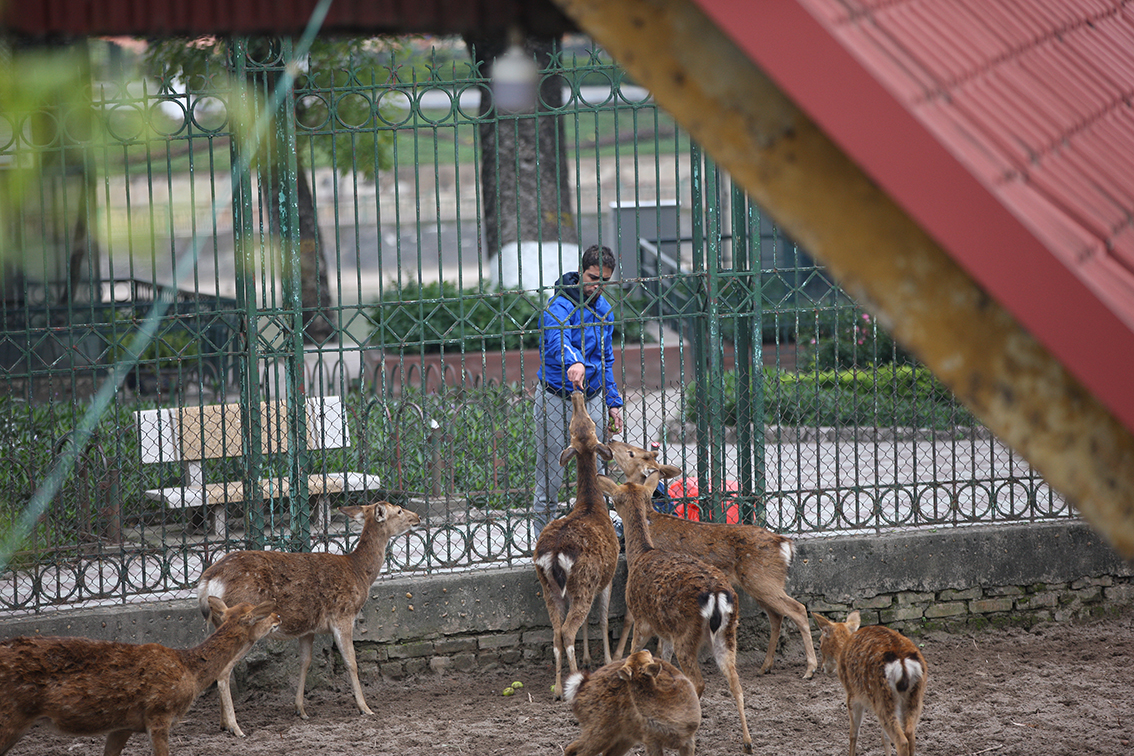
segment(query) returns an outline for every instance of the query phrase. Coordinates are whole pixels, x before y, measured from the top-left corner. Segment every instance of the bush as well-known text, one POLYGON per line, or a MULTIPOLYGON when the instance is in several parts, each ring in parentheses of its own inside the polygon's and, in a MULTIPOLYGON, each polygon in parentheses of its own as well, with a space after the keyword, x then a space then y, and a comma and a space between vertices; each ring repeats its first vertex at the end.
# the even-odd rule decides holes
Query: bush
POLYGON ((423 284, 412 283, 400 288, 390 286, 368 314, 373 325, 368 343, 388 349, 433 352, 456 348, 467 352, 496 351, 539 347, 538 322, 542 302, 522 291, 512 290, 489 292, 482 287, 463 290, 448 282, 423 284))
MULTIPOLYGON (((926 427, 942 429, 976 424, 974 417, 954 399, 950 391, 927 369, 921 366, 888 364, 857 370, 829 370, 796 373, 765 367, 762 382, 764 411, 763 422, 770 425, 887 427, 892 426, 926 427)), ((723 375, 719 420, 728 426, 740 425, 742 418, 752 416, 753 408, 740 407, 735 370, 723 375)), ((685 399, 684 414, 687 421, 696 422, 698 418, 697 385, 692 383, 685 399)))
POLYGON ((805 348, 809 345, 814 350, 802 364, 809 369, 822 371, 843 368, 861 368, 874 365, 884 365, 893 363, 913 364, 917 361, 911 354, 894 341, 890 334, 878 325, 874 317, 857 306, 849 305, 813 311, 809 322, 800 327, 798 343, 805 348))
POLYGON ((530 479, 535 463, 531 405, 523 389, 511 386, 487 386, 475 388, 448 389, 438 394, 426 394, 416 389, 407 389, 400 398, 380 400, 353 394, 347 399, 348 412, 358 441, 353 448, 367 470, 383 476, 386 488, 407 496, 429 493, 438 479, 443 493, 471 497, 476 505, 502 509, 518 504, 508 500, 522 490, 525 506, 530 496, 530 479))
MULTIPOLYGON (((368 313, 372 326, 368 343, 385 349, 431 353, 456 349, 465 352, 497 352, 507 349, 536 349, 540 347, 539 320, 544 303, 539 296, 520 290, 487 291, 484 286, 462 289, 451 283, 439 282, 424 284, 411 283, 399 289, 391 285, 368 313)), ((621 289, 611 286, 604 293, 615 313, 615 338, 633 342, 642 339, 644 299, 632 298, 621 289)))

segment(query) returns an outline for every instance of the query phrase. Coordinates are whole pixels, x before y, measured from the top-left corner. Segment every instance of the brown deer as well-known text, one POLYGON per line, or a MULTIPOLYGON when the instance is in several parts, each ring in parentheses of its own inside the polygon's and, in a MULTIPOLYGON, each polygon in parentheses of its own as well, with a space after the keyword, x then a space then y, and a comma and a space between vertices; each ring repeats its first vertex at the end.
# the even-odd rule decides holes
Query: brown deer
POLYGON ((892 740, 899 756, 913 756, 917 726, 921 714, 928 671, 925 659, 915 644, 900 633, 882 626, 860 627, 861 618, 858 611, 852 611, 844 623, 833 622, 816 613, 812 613, 821 630, 820 647, 824 669, 828 672, 835 668, 846 692, 850 727, 850 756, 855 755, 858 732, 864 710, 869 704, 882 725, 885 754, 890 756, 892 740))
MULTIPOLYGON (((608 461, 612 457, 609 448, 597 440, 594 421, 587 412, 583 393, 576 391, 571 394, 573 413, 569 424, 570 444, 560 455, 560 465, 566 465, 571 458, 576 458, 577 474, 576 500, 570 513, 547 524, 538 537, 533 557, 554 634, 554 652, 556 667, 555 693, 557 698, 562 697, 562 658, 565 652, 571 673, 579 670, 575 655, 576 634, 586 621, 596 595, 600 597, 600 625, 603 641, 604 664, 611 661, 608 623, 610 594, 620 549, 617 535, 603 496, 597 485, 597 455, 608 461)), ((584 663, 591 664, 588 635, 584 629, 584 663)))
MULTIPOLYGON (((804 679, 810 679, 818 666, 805 606, 785 593, 787 574, 793 555, 793 545, 790 538, 753 525, 695 522, 651 510, 646 513, 653 544, 660 549, 686 552, 703 560, 722 571, 732 584, 751 596, 770 618, 770 643, 760 673, 768 673, 772 668, 784 616, 790 618, 800 632, 807 660, 804 679)), ((680 468, 658 462, 656 451, 651 451, 613 440, 609 445, 616 463, 626 476, 628 482, 643 483, 652 471, 658 470, 661 478, 671 478, 681 474, 680 468)), ((615 655, 621 659, 632 618, 627 617, 615 655)))
POLYGON ((154 756, 168 756, 170 729, 189 709, 199 695, 215 681, 228 674, 234 664, 248 652, 254 644, 281 623, 271 601, 256 606, 244 602, 229 608, 219 599, 212 598, 212 610, 221 621, 218 629, 199 646, 181 651, 153 643, 140 645, 71 637, 18 637, 0 643, 0 754, 6 753, 39 719, 47 719, 62 733, 83 736, 107 734, 104 756, 118 756, 133 733, 149 732, 154 756))
MULTIPOLYGON (((314 637, 318 633, 331 633, 347 669, 356 703, 362 714, 374 714, 366 703, 358 676, 353 640, 353 623, 368 597, 370 587, 381 570, 390 538, 406 533, 421 522, 417 514, 386 501, 366 505, 340 507, 341 512, 364 527, 355 548, 350 554, 243 551, 230 553, 204 571, 198 583, 199 606, 206 619, 218 624, 218 616, 210 611, 209 597, 215 596, 227 601, 275 601, 282 621, 276 635, 285 638, 298 638, 300 654, 300 668, 294 708, 302 719, 309 718, 304 708, 305 679, 311 663, 314 637)), ((245 736, 236 722, 228 674, 218 679, 224 728, 239 737, 245 736)))
POLYGON ((572 674, 566 682, 565 696, 582 727, 581 735, 564 749, 565 756, 597 756, 601 754, 623 754, 640 742, 651 756, 661 756, 664 748, 676 749, 681 756, 694 756, 695 736, 701 721, 701 710, 698 696, 691 681, 670 663, 654 658, 648 650, 641 650, 624 661, 611 662, 594 673, 580 672, 572 674))
POLYGON ((620 486, 602 475, 598 480, 602 490, 612 496, 615 507, 622 519, 627 560, 626 604, 635 621, 631 652, 637 652, 655 633, 660 639, 660 655, 664 661, 675 651, 681 669, 691 680, 699 697, 705 686, 700 670, 699 653, 703 645, 709 643, 715 661, 727 678, 740 718, 745 753, 752 753, 752 742, 746 720, 743 691, 736 668, 737 596, 723 572, 709 564, 686 553, 655 548, 646 516, 660 474, 655 470, 643 485, 628 483, 620 486))

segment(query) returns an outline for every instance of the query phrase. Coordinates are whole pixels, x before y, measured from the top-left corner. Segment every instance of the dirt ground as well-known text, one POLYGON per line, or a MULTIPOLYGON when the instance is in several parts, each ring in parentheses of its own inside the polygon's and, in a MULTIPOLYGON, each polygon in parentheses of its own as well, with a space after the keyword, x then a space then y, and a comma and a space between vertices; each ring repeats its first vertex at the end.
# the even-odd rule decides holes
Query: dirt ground
MULTIPOLYGON (((926 702, 918 733, 919 754, 1030 756, 1037 754, 1134 754, 1134 613, 1122 617, 1075 625, 1042 624, 1029 630, 1011 629, 959 634, 934 633, 919 639, 929 667, 926 702)), ((175 756, 298 754, 420 756, 437 754, 459 756, 528 756, 557 754, 580 732, 567 704, 553 700, 550 690, 554 677, 550 662, 513 667, 423 676, 400 682, 365 680, 365 693, 376 717, 359 716, 344 678, 335 690, 325 689, 308 692, 306 723, 291 714, 292 689, 255 692, 236 702, 237 718, 248 737, 241 741, 221 732, 216 688, 206 692, 173 730, 171 752, 175 756), (504 698, 500 692, 515 679, 525 686, 519 695, 504 698)), ((740 671, 756 754, 846 754, 848 739, 846 710, 841 686, 835 676, 818 673, 812 681, 802 680, 803 658, 798 642, 788 642, 785 660, 767 676, 758 676, 758 655, 744 654, 740 671)), ((703 666, 707 684, 696 750, 702 754, 741 754, 738 718, 724 679, 708 661, 703 666)), ((8 754, 101 754, 102 739, 60 737, 40 723, 8 754)), ((859 754, 882 754, 881 731, 871 713, 866 714, 860 735, 859 754)), ((150 754, 148 737, 135 734, 124 754, 150 754)))

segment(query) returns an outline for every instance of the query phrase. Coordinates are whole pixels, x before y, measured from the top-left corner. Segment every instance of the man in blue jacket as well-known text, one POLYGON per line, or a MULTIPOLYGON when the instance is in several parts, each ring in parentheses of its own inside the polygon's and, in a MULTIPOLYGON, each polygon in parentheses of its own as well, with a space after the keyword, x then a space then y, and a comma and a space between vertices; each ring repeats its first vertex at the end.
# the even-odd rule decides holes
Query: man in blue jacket
POLYGON ((563 482, 564 470, 558 463, 559 455, 569 442, 568 429, 572 408, 569 394, 580 389, 587 396, 587 409, 599 430, 600 439, 604 437, 602 429, 609 427, 612 433, 620 433, 623 427, 622 409, 623 402, 615 382, 613 367, 613 315, 611 306, 601 294, 602 286, 614 274, 615 256, 606 246, 592 245, 583 254, 579 272, 567 272, 556 282, 556 291, 541 316, 541 366, 538 372, 539 389, 535 398, 536 476, 532 512, 533 532, 536 536, 556 514, 557 494, 563 482))

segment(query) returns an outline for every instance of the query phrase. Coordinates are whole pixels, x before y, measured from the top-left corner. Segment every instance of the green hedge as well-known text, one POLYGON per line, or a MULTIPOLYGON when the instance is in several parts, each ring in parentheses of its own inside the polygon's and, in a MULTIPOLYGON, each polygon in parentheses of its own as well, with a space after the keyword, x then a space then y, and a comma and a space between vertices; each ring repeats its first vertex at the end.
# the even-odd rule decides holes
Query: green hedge
MULTIPOLYGON (((863 369, 793 372, 767 368, 763 372, 764 423, 772 425, 889 427, 894 426, 926 427, 942 429, 977 424, 972 415, 954 399, 950 391, 925 367, 911 365, 884 364, 863 369)), ((739 407, 736 371, 724 373, 721 389, 720 418, 726 426, 737 426, 741 415, 751 415, 752 409, 739 407)), ((697 386, 694 382, 686 394, 684 409, 685 419, 690 422, 698 421, 697 386)))

